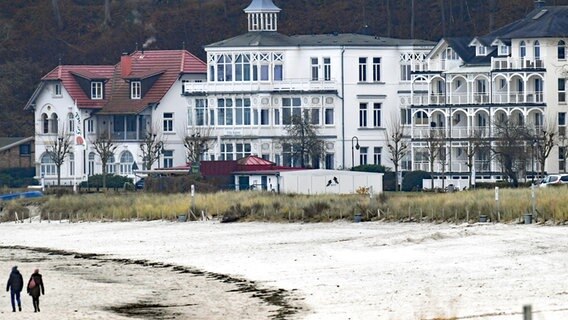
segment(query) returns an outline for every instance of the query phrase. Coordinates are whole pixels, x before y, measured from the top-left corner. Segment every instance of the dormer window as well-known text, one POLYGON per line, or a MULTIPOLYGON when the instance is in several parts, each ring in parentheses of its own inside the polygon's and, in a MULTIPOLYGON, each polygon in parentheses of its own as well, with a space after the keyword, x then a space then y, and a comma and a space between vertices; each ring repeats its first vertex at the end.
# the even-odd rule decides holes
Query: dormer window
POLYGON ((505 56, 509 55, 509 46, 503 43, 500 43, 498 47, 498 54, 501 56, 505 56))
POLYGON ((482 46, 481 44, 477 46, 477 55, 480 56, 485 56, 487 53, 487 49, 483 44, 482 46))
POLYGON ((95 81, 91 82, 91 99, 103 99, 103 82, 98 81, 95 81))
POLYGON ((141 99, 141 82, 139 81, 132 81, 130 82, 131 94, 131 99, 141 99))
POLYGON ((521 41, 519 47, 519 54, 520 58, 524 58, 526 55, 526 45, 525 41, 521 41))

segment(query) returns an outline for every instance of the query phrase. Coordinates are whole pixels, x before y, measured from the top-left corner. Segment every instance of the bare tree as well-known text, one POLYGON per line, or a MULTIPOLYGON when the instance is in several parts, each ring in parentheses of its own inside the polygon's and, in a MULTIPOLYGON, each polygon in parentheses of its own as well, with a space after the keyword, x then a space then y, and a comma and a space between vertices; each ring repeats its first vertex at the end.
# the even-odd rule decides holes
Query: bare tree
POLYGON ((501 165, 502 169, 511 181, 513 187, 518 187, 520 174, 526 169, 530 153, 526 143, 531 141, 531 135, 528 128, 522 124, 516 123, 507 119, 506 120, 494 122, 495 134, 495 141, 491 146, 491 150, 494 156, 501 165))
POLYGON ((533 141, 536 145, 535 146, 535 157, 540 165, 541 172, 541 176, 545 176, 545 167, 546 161, 555 145, 556 145, 555 140, 556 140, 557 132, 555 128, 549 124, 554 123, 549 121, 547 126, 540 129, 536 127, 533 137, 533 141))
POLYGON ((429 165, 431 184, 431 189, 434 189, 434 181, 433 177, 434 171, 434 164, 436 160, 439 156, 440 147, 441 143, 441 139, 443 136, 441 130, 436 130, 438 129, 431 128, 425 142, 426 142, 426 157, 428 161, 429 165))
POLYGON ((317 126, 310 121, 310 117, 306 115, 305 116, 293 115, 290 120, 290 124, 284 125, 288 136, 283 139, 286 144, 290 144, 292 146, 291 153, 294 158, 299 157, 302 168, 305 168, 307 162, 311 162, 312 166, 315 166, 314 162, 324 154, 324 142, 318 137, 317 126))
POLYGON ((66 158, 71 152, 71 136, 63 131, 64 132, 59 132, 57 136, 47 141, 46 146, 46 151, 50 158, 54 163, 56 167, 57 175, 57 185, 60 186, 61 172, 61 167, 64 163, 66 158))
POLYGON ((202 158, 203 154, 209 150, 213 145, 215 141, 211 134, 212 130, 211 127, 192 127, 189 132, 186 132, 183 136, 183 143, 186 150, 186 156, 187 162, 195 163, 199 162, 202 158))
POLYGON ((118 146, 113 141, 111 136, 108 132, 104 132, 97 136, 96 141, 90 141, 101 160, 102 166, 102 187, 106 189, 106 180, 108 171, 107 167, 108 161, 113 157, 116 150, 118 146))
POLYGON ((401 122, 399 117, 395 115, 391 119, 387 126, 386 137, 387 143, 387 147, 389 151, 390 155, 390 159, 394 165, 395 179, 395 191, 399 191, 398 171, 399 173, 400 162, 404 157, 407 153, 409 147, 408 142, 405 138, 405 127, 401 122))
POLYGON ((446 170, 448 162, 447 152, 446 148, 446 144, 445 140, 441 139, 440 139, 438 143, 438 152, 437 150, 438 162, 440 163, 442 179, 442 189, 444 189, 445 188, 446 170))
POLYGON ((467 157, 467 161, 466 165, 468 166, 469 172, 469 181, 468 185, 471 190, 473 184, 472 177, 473 170, 475 165, 475 160, 474 162, 475 157, 482 149, 487 147, 487 142, 483 138, 485 134, 484 129, 474 129, 471 133, 468 138, 468 144, 465 153, 467 157))
POLYGON ((153 164, 157 162, 162 151, 164 143, 160 134, 156 134, 157 130, 151 129, 146 133, 140 145, 140 149, 142 153, 142 157, 143 167, 146 170, 151 170, 153 164))

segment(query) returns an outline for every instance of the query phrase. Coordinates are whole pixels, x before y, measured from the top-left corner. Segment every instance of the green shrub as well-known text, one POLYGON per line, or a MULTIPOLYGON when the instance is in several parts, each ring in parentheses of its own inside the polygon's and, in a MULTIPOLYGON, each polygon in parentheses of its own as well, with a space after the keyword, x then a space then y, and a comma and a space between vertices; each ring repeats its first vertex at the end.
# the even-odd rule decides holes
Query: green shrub
MULTIPOLYGON (((106 187, 115 189, 124 188, 126 183, 131 184, 133 183, 132 179, 127 177, 111 174, 107 174, 106 179, 106 187)), ((88 181, 81 182, 80 187, 83 188, 103 188, 103 176, 104 175, 100 174, 89 176, 88 181)))

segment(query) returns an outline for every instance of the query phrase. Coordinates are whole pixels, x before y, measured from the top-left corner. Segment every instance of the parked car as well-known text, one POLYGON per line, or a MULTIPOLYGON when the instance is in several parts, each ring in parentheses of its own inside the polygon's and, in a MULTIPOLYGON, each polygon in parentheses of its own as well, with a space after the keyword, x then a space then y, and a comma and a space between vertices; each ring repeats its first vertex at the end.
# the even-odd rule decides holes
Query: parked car
POLYGON ((543 179, 540 182, 539 187, 543 188, 551 186, 560 186, 566 184, 568 184, 568 174, 551 174, 553 175, 548 175, 543 179))

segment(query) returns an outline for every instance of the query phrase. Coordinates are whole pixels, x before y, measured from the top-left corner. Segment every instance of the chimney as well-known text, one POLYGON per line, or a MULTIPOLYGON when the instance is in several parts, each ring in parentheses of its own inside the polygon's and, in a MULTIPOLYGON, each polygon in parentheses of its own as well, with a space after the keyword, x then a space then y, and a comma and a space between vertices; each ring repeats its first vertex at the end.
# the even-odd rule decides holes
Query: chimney
POLYGON ((123 53, 121 57, 121 77, 124 78, 128 76, 131 73, 132 69, 132 57, 126 53, 123 53))
POLYGON ((546 1, 544 0, 535 0, 535 8, 538 9, 539 9, 545 6, 546 5, 546 1))

